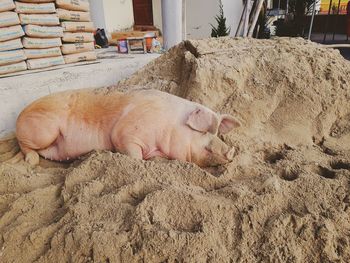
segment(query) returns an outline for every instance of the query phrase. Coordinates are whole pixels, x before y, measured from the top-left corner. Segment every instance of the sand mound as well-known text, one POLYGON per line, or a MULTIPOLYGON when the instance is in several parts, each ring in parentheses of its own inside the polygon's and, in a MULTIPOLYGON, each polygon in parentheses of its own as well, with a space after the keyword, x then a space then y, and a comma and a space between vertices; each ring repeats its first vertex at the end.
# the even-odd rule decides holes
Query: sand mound
MULTIPOLYGON (((258 262, 350 262, 350 256, 350 103, 350 64, 342 58, 338 52, 298 39, 257 40, 224 38, 186 42, 177 46, 136 74, 114 87, 102 88, 101 92, 139 88, 157 88, 202 103, 220 112, 236 115, 244 123, 240 129, 222 137, 226 143, 239 149, 234 161, 230 164, 206 171, 194 165, 177 161, 139 161, 117 153, 94 152, 71 164, 59 165, 41 160, 41 166, 34 169, 25 164, 0 164, 0 248, 0 262, 258 262)), ((16 141, 11 138, 0 143, 0 160, 8 159, 16 150, 16 141)))

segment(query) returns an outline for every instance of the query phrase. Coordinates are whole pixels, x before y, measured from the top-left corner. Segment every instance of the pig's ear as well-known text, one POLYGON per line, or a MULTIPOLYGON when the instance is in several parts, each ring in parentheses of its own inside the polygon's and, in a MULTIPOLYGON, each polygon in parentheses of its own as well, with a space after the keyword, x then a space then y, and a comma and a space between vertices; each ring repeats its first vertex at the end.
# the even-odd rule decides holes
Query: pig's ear
POLYGON ((218 130, 219 124, 219 119, 217 115, 209 111, 201 109, 195 109, 189 116, 186 122, 187 125, 194 130, 201 132, 208 132, 214 134, 216 134, 218 130))
POLYGON ((241 124, 237 119, 230 115, 226 114, 223 114, 219 117, 221 117, 220 125, 219 126, 219 134, 225 134, 231 131, 232 129, 237 128, 241 126, 241 124))

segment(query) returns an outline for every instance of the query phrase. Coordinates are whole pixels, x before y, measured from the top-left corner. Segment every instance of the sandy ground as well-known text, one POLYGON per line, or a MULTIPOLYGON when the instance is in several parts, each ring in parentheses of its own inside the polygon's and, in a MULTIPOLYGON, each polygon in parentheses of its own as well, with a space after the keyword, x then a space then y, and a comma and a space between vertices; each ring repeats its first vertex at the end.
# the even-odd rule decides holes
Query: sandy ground
MULTIPOLYGON (((0 262, 315 262, 350 262, 350 64, 335 50, 325 49, 318 45, 298 39, 256 40, 223 38, 207 40, 190 41, 179 45, 115 87, 103 88, 102 92, 140 88, 157 88, 206 105, 217 111, 234 115, 242 121, 242 127, 222 137, 226 143, 238 148, 238 153, 232 163, 210 170, 204 170, 192 164, 175 161, 139 161, 118 153, 104 152, 93 152, 70 164, 60 165, 43 160, 39 167, 33 168, 24 163, 10 164, 3 162, 0 166, 0 262)), ((15 140, 10 138, 0 144, 1 160, 5 161, 18 151, 15 140)))

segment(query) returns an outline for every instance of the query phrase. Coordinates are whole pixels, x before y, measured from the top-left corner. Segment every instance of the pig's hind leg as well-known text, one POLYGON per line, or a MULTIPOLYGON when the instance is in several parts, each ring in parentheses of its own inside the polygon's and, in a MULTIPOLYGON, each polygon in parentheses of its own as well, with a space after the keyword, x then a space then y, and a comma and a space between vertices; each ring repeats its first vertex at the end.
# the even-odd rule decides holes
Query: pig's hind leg
POLYGON ((47 123, 47 125, 39 119, 24 119, 17 123, 16 134, 21 150, 25 157, 25 161, 32 165, 39 165, 39 151, 47 148, 54 143, 59 134, 59 126, 52 123, 47 123))

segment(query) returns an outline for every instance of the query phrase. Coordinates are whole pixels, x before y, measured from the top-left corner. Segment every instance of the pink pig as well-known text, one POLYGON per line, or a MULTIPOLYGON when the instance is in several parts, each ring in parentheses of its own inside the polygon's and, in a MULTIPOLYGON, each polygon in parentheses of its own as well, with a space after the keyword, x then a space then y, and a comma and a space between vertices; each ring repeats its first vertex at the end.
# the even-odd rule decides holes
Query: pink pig
POLYGON ((164 92, 153 90, 141 90, 124 93, 116 92, 109 94, 96 93, 92 90, 80 90, 63 92, 46 96, 37 100, 23 110, 17 119, 16 134, 19 144, 26 161, 33 165, 39 164, 39 155, 51 160, 62 161, 76 158, 93 150, 106 150, 117 151, 139 159, 147 160, 156 157, 181 160, 195 163, 201 167, 214 166, 226 163, 232 160, 235 150, 230 148, 217 137, 217 133, 224 134, 241 125, 234 117, 226 114, 220 115, 201 105, 164 92))

